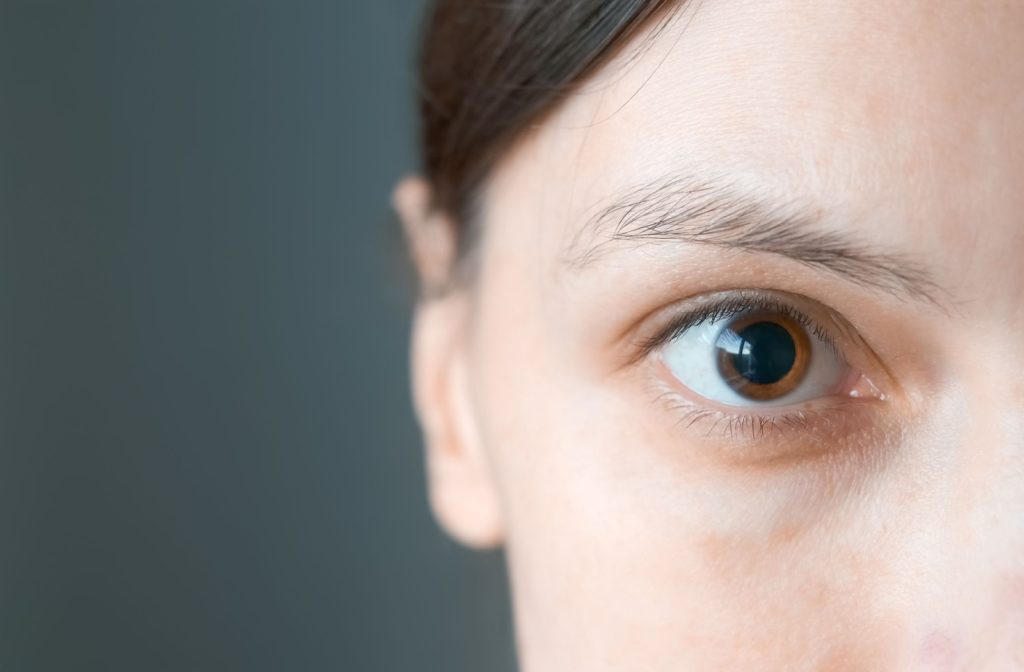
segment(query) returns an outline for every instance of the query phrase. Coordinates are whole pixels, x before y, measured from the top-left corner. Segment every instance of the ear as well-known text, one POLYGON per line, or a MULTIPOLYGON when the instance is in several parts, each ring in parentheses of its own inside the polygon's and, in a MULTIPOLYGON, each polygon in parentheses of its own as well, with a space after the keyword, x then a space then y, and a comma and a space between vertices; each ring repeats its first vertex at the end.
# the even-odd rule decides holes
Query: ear
POLYGON ((456 261, 457 229, 452 218, 430 209, 431 195, 428 185, 420 178, 407 178, 397 186, 393 199, 424 291, 415 310, 411 348, 413 401, 425 440, 429 496, 434 515, 449 534, 466 545, 477 548, 490 548, 500 545, 504 536, 503 522, 495 479, 480 436, 470 383, 467 332, 470 298, 466 290, 450 283, 456 261))

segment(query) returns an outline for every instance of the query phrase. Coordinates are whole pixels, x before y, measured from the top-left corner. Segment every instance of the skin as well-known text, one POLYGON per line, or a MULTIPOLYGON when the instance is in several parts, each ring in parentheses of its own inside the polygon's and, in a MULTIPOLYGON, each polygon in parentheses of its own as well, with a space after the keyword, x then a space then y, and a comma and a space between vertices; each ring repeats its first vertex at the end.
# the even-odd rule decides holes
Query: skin
MULTIPOLYGON (((1024 670, 1024 328, 1024 3, 981 0, 973 2, 817 0, 766 2, 708 0, 677 11, 657 34, 653 25, 519 140, 496 167, 483 196, 483 234, 470 280, 417 308, 413 347, 414 394, 426 439, 432 508, 447 530, 471 546, 505 545, 510 570, 521 667, 528 672, 658 670, 1024 670), (638 355, 638 342, 657 335, 673 311, 711 293, 745 289, 778 291, 849 327, 839 347, 868 385, 866 399, 839 395, 807 427, 784 432, 726 432, 708 422, 680 422, 681 406, 706 403, 721 412, 750 412, 704 401, 666 370, 657 351, 638 355), (593 217, 623 192, 674 175, 725 179, 817 213, 812 225, 922 270, 932 282, 933 300, 876 287, 780 255, 676 240, 612 242, 587 265, 570 262, 608 236, 593 217)), ((438 283, 452 270, 452 222, 427 209, 428 186, 414 178, 400 185, 395 197, 425 284, 438 283)))

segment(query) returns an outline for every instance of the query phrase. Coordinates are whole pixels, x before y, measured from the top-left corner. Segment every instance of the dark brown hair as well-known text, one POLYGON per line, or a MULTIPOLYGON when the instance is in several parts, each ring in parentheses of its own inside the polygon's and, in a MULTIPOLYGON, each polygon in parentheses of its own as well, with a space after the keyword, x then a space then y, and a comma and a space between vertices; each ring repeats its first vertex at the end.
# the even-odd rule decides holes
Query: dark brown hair
POLYGON ((473 196, 502 152, 541 115, 555 106, 564 95, 639 30, 642 25, 675 0, 436 0, 429 10, 420 53, 419 98, 421 121, 420 138, 424 173, 434 190, 434 206, 452 216, 460 227, 460 249, 465 249, 465 224, 470 218, 473 196))

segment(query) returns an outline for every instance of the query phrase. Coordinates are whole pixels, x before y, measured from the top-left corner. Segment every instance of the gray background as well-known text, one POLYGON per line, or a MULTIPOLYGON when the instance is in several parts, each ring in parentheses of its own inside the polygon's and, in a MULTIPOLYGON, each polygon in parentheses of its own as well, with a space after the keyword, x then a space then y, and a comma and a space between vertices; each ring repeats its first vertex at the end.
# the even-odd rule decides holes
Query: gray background
POLYGON ((0 670, 512 670, 513 653, 501 555, 473 555, 444 538, 426 507, 421 451, 406 392, 409 275, 387 204, 392 181, 415 166, 412 55, 420 4, 411 0, 0 1, 0 670))

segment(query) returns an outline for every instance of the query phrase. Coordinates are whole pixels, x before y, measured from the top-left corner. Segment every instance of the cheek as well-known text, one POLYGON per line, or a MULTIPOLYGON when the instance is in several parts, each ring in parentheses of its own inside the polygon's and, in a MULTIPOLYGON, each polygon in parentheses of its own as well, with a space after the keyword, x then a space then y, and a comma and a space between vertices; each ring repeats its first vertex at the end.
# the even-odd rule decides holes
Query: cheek
POLYGON ((499 322, 481 329, 477 352, 478 406, 485 440, 499 476, 508 524, 508 554, 523 656, 544 662, 525 669, 677 669, 683 660, 696 665, 755 669, 767 660, 860 661, 848 669, 873 669, 869 663, 895 656, 891 642, 900 635, 899 619, 885 597, 900 554, 882 528, 902 523, 872 516, 882 508, 855 478, 855 465, 829 475, 812 470, 767 474, 729 474, 687 458, 701 448, 683 443, 660 407, 645 398, 632 398, 607 381, 603 386, 575 371, 528 313, 514 311, 518 326, 499 322), (865 623, 875 623, 870 637, 863 638, 865 623))

